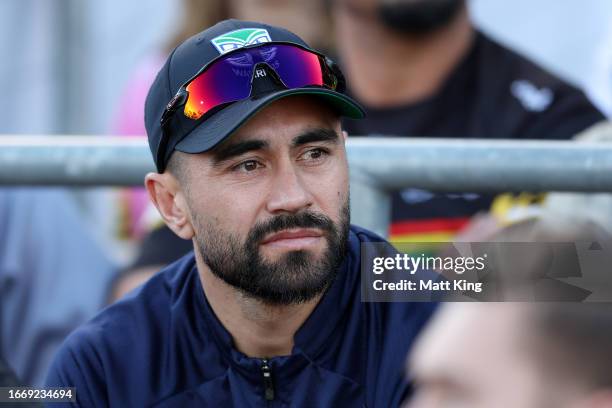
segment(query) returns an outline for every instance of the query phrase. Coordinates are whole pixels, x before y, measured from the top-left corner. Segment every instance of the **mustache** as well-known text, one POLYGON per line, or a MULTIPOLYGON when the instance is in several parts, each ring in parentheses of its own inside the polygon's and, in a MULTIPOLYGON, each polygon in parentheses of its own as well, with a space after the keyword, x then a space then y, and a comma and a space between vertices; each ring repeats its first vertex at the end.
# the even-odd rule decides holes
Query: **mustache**
POLYGON ((264 222, 256 224, 252 229, 246 242, 256 243, 260 241, 267 235, 288 229, 297 228, 317 228, 329 233, 335 233, 335 228, 334 223, 330 218, 324 215, 310 211, 293 214, 284 214, 276 216, 264 222))

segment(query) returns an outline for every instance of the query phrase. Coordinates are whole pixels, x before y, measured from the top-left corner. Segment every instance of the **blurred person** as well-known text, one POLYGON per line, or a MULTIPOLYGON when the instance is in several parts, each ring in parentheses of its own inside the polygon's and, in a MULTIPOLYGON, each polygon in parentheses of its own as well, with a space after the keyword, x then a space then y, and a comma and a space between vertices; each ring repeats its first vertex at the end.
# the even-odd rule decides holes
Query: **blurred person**
POLYGON ((26 385, 41 386, 53 356, 66 336, 80 324, 90 318, 104 305, 106 289, 117 268, 90 233, 81 216, 82 212, 74 196, 70 192, 60 189, 0 188, 0 352, 26 385))
MULTIPOLYGON (((493 40, 474 28, 469 18, 466 0, 332 0, 337 45, 340 57, 345 66, 351 95, 366 107, 367 117, 361 121, 345 120, 344 124, 350 135, 389 135, 413 137, 484 138, 497 139, 567 139, 604 118, 582 92, 493 40)), ((449 241, 477 212, 490 209, 495 195, 466 192, 439 193, 409 188, 393 195, 390 240, 402 242, 449 241)))
POLYGON ((414 397, 405 406, 412 408, 461 407, 480 408, 540 408, 544 407, 567 408, 612 408, 612 304, 608 303, 457 303, 445 305, 419 338, 407 366, 415 383, 414 397))
MULTIPOLYGON (((426 407, 430 408, 450 406, 489 407, 612 407, 612 357, 610 353, 612 340, 610 303, 583 304, 579 303, 483 303, 447 305, 421 336, 412 352, 408 371, 415 383, 415 394, 408 407, 426 407)), ((579 214, 568 209, 562 213, 556 208, 547 206, 536 210, 516 209, 509 215, 503 228, 497 221, 477 228, 471 236, 462 235, 463 241, 565 243, 600 243, 612 243, 610 233, 587 212, 579 214)), ((553 253, 535 250, 518 253, 501 248, 497 256, 499 275, 512 279, 518 274, 539 278, 538 284, 556 274, 580 277, 565 281, 554 279, 556 297, 562 289, 567 300, 580 301, 584 300, 605 301, 610 300, 610 287, 603 287, 609 278, 594 287, 575 286, 577 282, 584 282, 585 266, 572 250, 553 253)), ((605 126, 586 132, 585 136, 600 136, 605 126)), ((523 296, 522 288, 513 287, 511 297, 523 296)), ((609 260, 603 266, 603 277, 607 272, 609 260)))
POLYGON ((185 41, 172 52, 148 93, 144 117, 157 172, 147 174, 145 182, 151 198, 168 227, 181 238, 192 241, 195 250, 160 272, 137 290, 105 310, 70 336, 57 356, 48 376, 47 386, 76 386, 78 404, 84 406, 334 406, 397 406, 409 390, 402 377, 403 361, 414 337, 435 308, 435 303, 361 303, 360 288, 361 245, 368 242, 386 243, 373 233, 349 224, 348 166, 340 117, 361 118, 363 110, 345 94, 342 72, 332 60, 310 50, 298 36, 284 29, 253 22, 226 20, 185 41))
POLYGON ((511 44, 511 48, 516 49, 536 60, 541 65, 584 90, 596 107, 610 118, 612 97, 612 51, 612 29, 612 3, 605 1, 578 2, 570 1, 543 0, 536 2, 529 0, 517 0, 510 2, 495 0, 469 0, 470 17, 476 27, 505 44, 511 44), (572 30, 566 29, 573 26, 572 30))

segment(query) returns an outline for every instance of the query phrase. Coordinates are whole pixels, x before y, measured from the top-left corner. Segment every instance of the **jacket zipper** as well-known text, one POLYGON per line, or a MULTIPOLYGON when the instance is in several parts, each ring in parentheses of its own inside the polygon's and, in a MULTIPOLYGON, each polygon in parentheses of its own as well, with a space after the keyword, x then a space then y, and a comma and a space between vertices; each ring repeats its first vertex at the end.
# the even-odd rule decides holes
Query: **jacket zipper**
POLYGON ((272 374, 270 366, 268 364, 268 359, 263 359, 261 368, 262 372, 264 387, 264 396, 267 401, 271 401, 275 399, 272 374))

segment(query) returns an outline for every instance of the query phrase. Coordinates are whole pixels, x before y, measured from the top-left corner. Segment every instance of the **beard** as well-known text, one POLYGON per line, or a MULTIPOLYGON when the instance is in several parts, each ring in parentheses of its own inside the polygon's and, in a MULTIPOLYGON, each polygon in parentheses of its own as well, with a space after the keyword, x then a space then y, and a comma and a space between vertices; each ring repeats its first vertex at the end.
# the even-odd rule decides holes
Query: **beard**
POLYGON ((251 229, 244 243, 233 234, 222 231, 209 223, 205 226, 198 217, 194 215, 194 226, 196 230, 195 248, 215 276, 237 289, 245 295, 271 305, 289 305, 303 303, 312 299, 326 290, 333 282, 346 253, 349 228, 349 202, 347 197, 341 210, 338 225, 323 214, 308 211, 292 214, 282 214, 256 225, 251 229), (259 244, 266 236, 290 228, 316 228, 322 231, 327 245, 320 257, 308 250, 295 250, 284 253, 277 260, 271 261, 264 259, 259 249, 259 244))
POLYGON ((391 29, 401 33, 412 35, 422 35, 431 33, 442 27, 446 26, 458 13, 464 6, 466 0, 418 0, 414 1, 396 0, 394 1, 382 1, 378 7, 379 15, 383 23, 391 29))

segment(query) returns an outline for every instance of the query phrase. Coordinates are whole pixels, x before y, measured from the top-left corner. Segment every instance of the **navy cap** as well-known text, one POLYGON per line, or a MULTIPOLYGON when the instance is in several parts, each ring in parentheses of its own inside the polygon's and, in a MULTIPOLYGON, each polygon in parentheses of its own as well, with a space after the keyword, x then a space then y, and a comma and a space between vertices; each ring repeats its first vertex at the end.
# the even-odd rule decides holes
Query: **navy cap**
POLYGON ((231 19, 223 21, 188 39, 177 47, 171 54, 158 74, 147 95, 145 106, 145 124, 150 148, 158 171, 163 172, 171 155, 174 150, 190 153, 200 153, 211 149, 229 136, 257 112, 272 102, 289 95, 306 94, 319 98, 343 116, 359 119, 364 116, 363 109, 354 101, 342 93, 325 88, 313 87, 286 89, 275 87, 268 89, 265 93, 230 104, 211 115, 199 120, 189 119, 177 111, 162 130, 161 119, 166 107, 182 85, 190 79, 205 65, 229 50, 243 46, 267 42, 291 42, 309 48, 301 38, 285 29, 264 24, 231 19), (164 130, 167 143, 164 156, 158 158, 158 149, 164 130))

